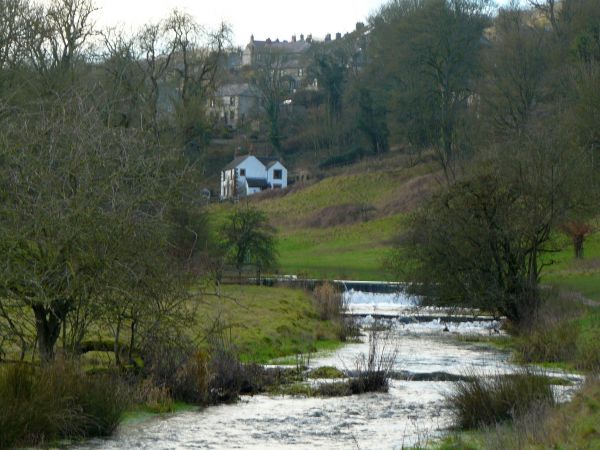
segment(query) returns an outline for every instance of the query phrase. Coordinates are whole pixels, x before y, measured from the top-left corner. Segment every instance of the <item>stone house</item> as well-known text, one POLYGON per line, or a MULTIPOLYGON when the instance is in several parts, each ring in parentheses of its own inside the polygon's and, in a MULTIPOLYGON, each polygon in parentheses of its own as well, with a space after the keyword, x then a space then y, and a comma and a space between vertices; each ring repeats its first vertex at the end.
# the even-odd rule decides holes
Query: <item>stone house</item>
POLYGON ((244 125, 249 119, 257 114, 259 107, 259 93, 256 87, 248 83, 234 83, 221 86, 217 91, 215 96, 210 100, 209 113, 213 118, 217 118, 227 125, 234 129, 244 125))

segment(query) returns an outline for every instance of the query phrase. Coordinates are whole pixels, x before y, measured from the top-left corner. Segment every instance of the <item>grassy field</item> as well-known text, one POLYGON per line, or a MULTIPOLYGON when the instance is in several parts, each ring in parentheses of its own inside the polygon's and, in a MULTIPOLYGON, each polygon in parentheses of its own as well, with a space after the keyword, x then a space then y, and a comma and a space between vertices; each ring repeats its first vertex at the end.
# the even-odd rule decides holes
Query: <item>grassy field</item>
POLYGON ((388 280, 392 275, 384 270, 384 261, 389 251, 390 241, 402 226, 402 216, 396 215, 366 222, 346 226, 282 231, 279 237, 279 245, 281 272, 298 274, 310 277, 325 278, 373 280, 388 280))
POLYGON ((600 301, 600 233, 596 233, 588 237, 585 242, 584 258, 580 260, 574 258, 572 246, 566 238, 559 237, 562 250, 549 256, 552 262, 552 264, 545 268, 542 274, 542 282, 554 285, 567 290, 577 291, 586 297, 593 300, 600 301))
POLYGON ((314 308, 310 294, 302 290, 276 287, 244 286, 229 285, 222 288, 222 297, 212 296, 205 297, 198 310, 198 321, 205 327, 221 328, 225 339, 230 342, 239 353, 241 360, 265 363, 274 358, 302 353, 306 353, 337 348, 340 344, 337 338, 333 323, 320 320, 314 308))

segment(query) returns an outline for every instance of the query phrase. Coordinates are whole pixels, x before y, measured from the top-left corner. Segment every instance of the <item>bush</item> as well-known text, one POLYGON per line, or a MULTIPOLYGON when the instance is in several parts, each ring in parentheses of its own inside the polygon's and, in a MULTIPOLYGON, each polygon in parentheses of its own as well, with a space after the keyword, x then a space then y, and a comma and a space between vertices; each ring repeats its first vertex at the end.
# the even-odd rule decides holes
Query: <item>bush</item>
POLYGON ((516 342, 516 349, 521 360, 525 362, 545 362, 568 363, 582 370, 597 370, 600 366, 600 313, 583 305, 578 298, 572 294, 551 292, 550 295, 542 305, 531 330, 522 331, 516 342))
POLYGON ((460 381, 456 383, 454 391, 447 396, 446 401, 454 416, 456 426, 462 429, 470 429, 485 426, 489 426, 519 417, 526 413, 533 408, 542 404, 548 405, 555 404, 554 396, 549 378, 545 376, 533 373, 526 369, 521 372, 507 375, 499 374, 490 377, 484 376, 474 376, 472 381, 460 381))
POLYGON ((116 427, 127 404, 126 390, 114 377, 103 375, 87 376, 74 363, 59 361, 41 369, 33 366, 21 365, 4 366, 0 371, 0 397, 2 405, 0 409, 0 448, 9 448, 19 445, 39 445, 63 438, 77 438, 110 435, 116 427))
POLYGON ((374 329, 369 335, 369 353, 367 356, 363 355, 356 360, 357 377, 350 380, 350 389, 353 394, 358 394, 368 392, 387 392, 389 388, 389 377, 397 358, 398 353, 397 348, 387 348, 385 337, 378 331, 374 329))
POLYGON ((517 342, 517 350, 521 359, 525 362, 564 362, 572 359, 576 345, 578 333, 578 327, 576 322, 572 320, 567 320, 551 325, 541 326, 537 326, 530 332, 522 336, 517 342))
POLYGON ((321 320, 330 320, 339 319, 345 308, 342 294, 333 284, 326 282, 321 285, 314 288, 313 294, 314 306, 321 320))

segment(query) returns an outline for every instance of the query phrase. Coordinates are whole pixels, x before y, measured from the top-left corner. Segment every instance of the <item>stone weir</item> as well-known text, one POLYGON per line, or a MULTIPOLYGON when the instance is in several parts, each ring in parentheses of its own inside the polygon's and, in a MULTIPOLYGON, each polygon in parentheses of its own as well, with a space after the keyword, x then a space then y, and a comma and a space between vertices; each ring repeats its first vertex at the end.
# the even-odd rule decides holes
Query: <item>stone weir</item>
MULTIPOLYGON (((407 285, 406 283, 393 282, 375 281, 336 280, 310 279, 298 278, 294 276, 283 276, 279 277, 269 277, 261 279, 261 284, 271 286, 277 285, 298 288, 306 288, 311 289, 326 282, 329 282, 339 287, 341 291, 349 291, 351 290, 372 293, 394 293, 403 291, 407 285)), ((250 282, 255 282, 255 279, 251 279, 250 282)))

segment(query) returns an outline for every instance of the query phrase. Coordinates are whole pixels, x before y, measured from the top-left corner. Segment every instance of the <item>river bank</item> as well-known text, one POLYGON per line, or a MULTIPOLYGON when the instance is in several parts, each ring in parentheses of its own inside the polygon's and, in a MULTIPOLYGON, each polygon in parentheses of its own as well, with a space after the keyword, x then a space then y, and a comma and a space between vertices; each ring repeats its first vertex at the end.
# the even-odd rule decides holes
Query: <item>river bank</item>
MULTIPOLYGON (((312 448, 319 446, 330 448, 399 448, 425 444, 448 433, 452 425, 452 414, 445 398, 452 389, 453 381, 433 381, 425 375, 437 372, 459 375, 470 369, 481 374, 510 373, 519 368, 510 361, 509 352, 468 342, 460 336, 489 336, 489 322, 456 322, 447 332, 447 325, 435 319, 425 326, 420 322, 406 323, 393 317, 385 326, 376 324, 367 318, 362 325, 363 335, 360 342, 352 343, 332 352, 314 355, 308 363, 309 368, 332 366, 348 374, 357 368, 357 361, 369 353, 370 334, 377 330, 382 333, 382 348, 395 354, 392 368, 394 372, 421 374, 423 378, 390 379, 388 391, 343 397, 326 398, 291 395, 256 395, 244 398, 237 404, 216 406, 200 411, 189 411, 178 414, 152 418, 141 423, 121 427, 112 439, 90 441, 85 448, 109 449, 145 445, 154 448, 177 447, 228 448, 312 448)), ((398 295, 395 299, 388 297, 383 299, 379 306, 389 311, 395 306, 400 312, 406 308, 406 299, 398 295)), ((574 385, 555 387, 566 395, 574 389, 574 385)), ((350 307, 359 305, 361 294, 356 294, 357 302, 350 301, 350 307)), ((329 380, 313 380, 312 383, 329 383, 329 380)))

